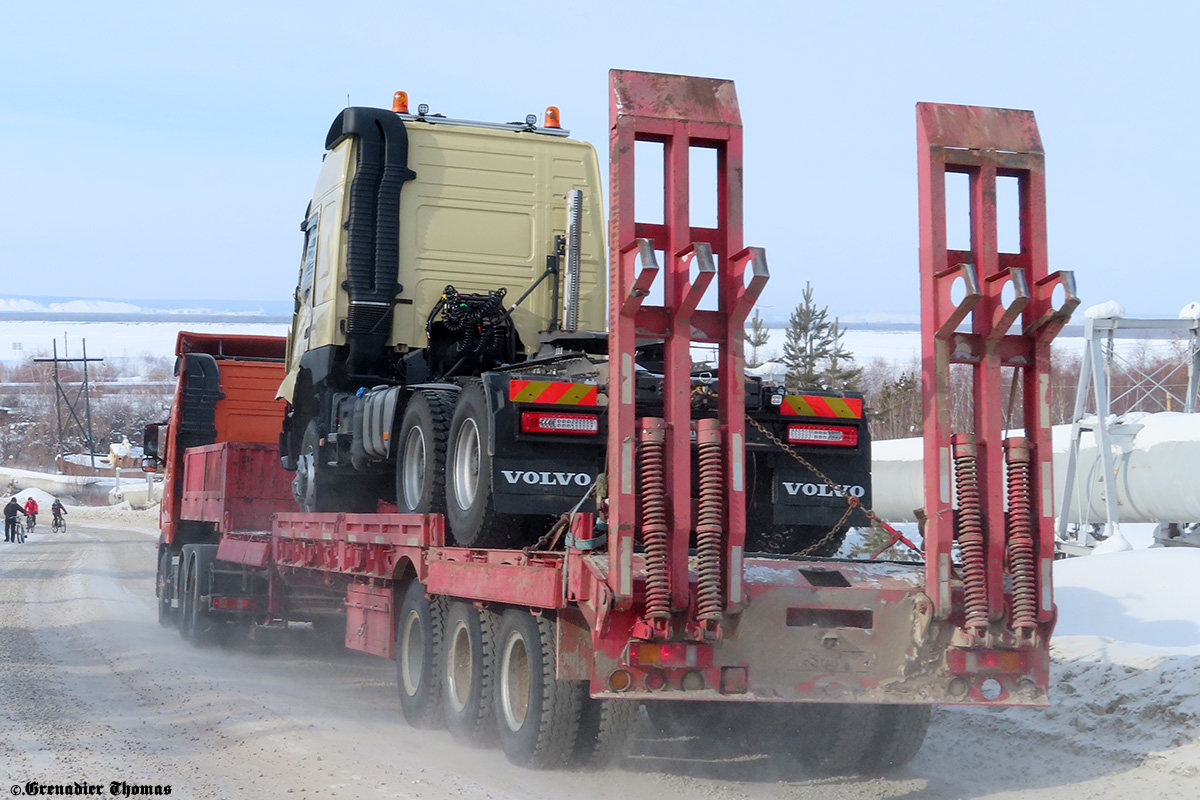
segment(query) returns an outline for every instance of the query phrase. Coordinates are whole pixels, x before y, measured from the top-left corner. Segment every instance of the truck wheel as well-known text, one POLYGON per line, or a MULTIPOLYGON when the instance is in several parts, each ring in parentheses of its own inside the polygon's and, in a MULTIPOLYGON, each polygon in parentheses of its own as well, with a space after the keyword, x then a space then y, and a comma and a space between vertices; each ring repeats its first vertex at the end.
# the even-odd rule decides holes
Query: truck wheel
POLYGON ((400 511, 414 513, 445 513, 445 474, 447 437, 454 401, 453 392, 424 390, 416 392, 409 401, 400 425, 396 458, 396 489, 397 505, 400 511))
POLYGON ((397 620, 396 643, 397 676, 401 708, 407 722, 415 728, 428 728, 436 726, 442 720, 440 663, 442 654, 442 635, 444 623, 444 602, 439 599, 430 600, 425 597, 425 586, 413 579, 406 588, 397 620))
POLYGON ((445 624, 445 657, 443 661, 443 705, 447 726, 456 739, 473 744, 485 741, 494 732, 489 726, 493 717, 494 701, 496 615, 489 611, 477 609, 466 601, 454 601, 449 606, 445 624))
POLYGON ((914 758, 924 742, 931 716, 932 707, 917 705, 879 705, 877 709, 875 734, 860 765, 862 771, 868 773, 883 773, 903 766, 914 758))
POLYGON ((549 619, 518 609, 509 609, 503 613, 497 644, 498 671, 496 697, 496 719, 499 740, 508 759, 516 765, 540 768, 559 766, 573 755, 579 729, 582 704, 587 688, 585 683, 577 681, 560 681, 555 678, 554 625, 549 619))
POLYGON ((172 558, 168 547, 161 544, 156 583, 156 590, 159 624, 166 627, 176 624, 176 609, 172 607, 172 599, 175 595, 174 586, 175 582, 172 572, 172 558))
POLYGON ((179 603, 176 611, 180 636, 186 641, 191 641, 193 634, 193 618, 190 610, 191 604, 191 583, 193 579, 193 571, 191 562, 193 557, 193 546, 186 544, 181 552, 177 583, 175 588, 179 603))
POLYGON ((296 463, 296 473, 292 483, 292 493, 301 510, 307 512, 331 512, 370 513, 377 510, 381 487, 377 476, 360 474, 336 474, 320 455, 320 429, 316 419, 310 419, 305 429, 296 463))
POLYGON ((302 511, 310 512, 336 511, 333 500, 334 489, 333 476, 320 455, 320 429, 316 419, 311 419, 307 424, 301 442, 297 463, 296 473, 292 485, 293 494, 302 511))
POLYGON ((571 763, 584 768, 601 769, 614 764, 626 755, 632 742, 632 732, 638 718, 639 702, 630 700, 594 699, 583 694, 582 709, 579 728, 571 763))
POLYGON ((218 637, 223 626, 223 620, 216 617, 202 599, 202 595, 208 590, 211 583, 210 578, 217 550, 217 545, 187 545, 184 549, 193 548, 193 556, 191 560, 189 587, 189 599, 187 612, 190 631, 190 642, 196 646, 203 646, 213 643, 218 637))
POLYGON ((801 745, 798 756, 805 765, 817 773, 831 775, 850 773, 860 768, 870 753, 870 748, 876 739, 878 706, 847 704, 820 704, 806 710, 805 728, 799 740, 801 745))
POLYGON ((448 525, 456 545, 467 547, 506 547, 513 543, 515 532, 523 529, 522 519, 499 514, 494 510, 491 479, 491 457, 488 451, 491 420, 482 385, 477 380, 463 390, 456 405, 449 432, 449 450, 447 459, 446 512, 448 525))

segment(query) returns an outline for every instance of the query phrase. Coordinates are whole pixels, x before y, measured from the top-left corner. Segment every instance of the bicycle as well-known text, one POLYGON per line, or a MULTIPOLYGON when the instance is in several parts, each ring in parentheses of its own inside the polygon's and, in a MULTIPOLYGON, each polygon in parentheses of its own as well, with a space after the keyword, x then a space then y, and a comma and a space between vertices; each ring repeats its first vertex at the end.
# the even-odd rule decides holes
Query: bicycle
POLYGON ((25 533, 31 533, 34 531, 36 523, 36 517, 32 514, 28 514, 25 518, 25 533))
POLYGON ((13 535, 15 543, 21 544, 25 543, 26 533, 25 529, 27 525, 23 525, 19 522, 14 523, 14 531, 13 535))
POLYGON ((55 515, 52 520, 52 532, 58 533, 65 532, 66 528, 65 518, 61 515, 55 515))

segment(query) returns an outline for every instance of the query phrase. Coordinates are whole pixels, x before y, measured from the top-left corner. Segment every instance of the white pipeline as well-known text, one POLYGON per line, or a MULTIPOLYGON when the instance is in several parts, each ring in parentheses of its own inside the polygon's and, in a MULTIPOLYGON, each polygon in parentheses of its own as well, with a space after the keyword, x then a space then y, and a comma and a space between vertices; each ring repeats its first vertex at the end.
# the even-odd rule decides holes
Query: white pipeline
MULTIPOLYGON (((1165 412, 1152 414, 1130 414, 1109 421, 1113 445, 1115 479, 1108 484, 1117 490, 1118 515, 1121 522, 1200 522, 1200 414, 1165 412)), ((923 507, 922 439, 906 439, 873 442, 873 508, 883 519, 895 522, 915 522, 914 510, 923 507)), ((1106 521, 1099 454, 1093 434, 1085 432, 1082 437, 1075 484, 1072 490, 1070 522, 1102 523, 1106 521)), ((1064 486, 1072 426, 1064 425, 1053 428, 1055 500, 1057 510, 1063 506, 1064 486)))

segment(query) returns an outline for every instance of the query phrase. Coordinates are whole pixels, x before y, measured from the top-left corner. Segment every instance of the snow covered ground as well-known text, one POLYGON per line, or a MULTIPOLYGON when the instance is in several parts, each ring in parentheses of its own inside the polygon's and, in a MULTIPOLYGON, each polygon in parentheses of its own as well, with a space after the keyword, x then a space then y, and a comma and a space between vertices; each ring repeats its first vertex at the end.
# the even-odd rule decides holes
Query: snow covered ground
MULTIPOLYGON (((948 713, 952 719, 968 719, 971 731, 992 730, 1065 753, 1098 755, 1110 760, 1114 769, 1137 769, 1145 797, 1200 797, 1200 581, 1200 549, 1178 547, 1133 550, 1068 559, 1055 564, 1055 591, 1060 619, 1052 642, 1051 705, 1048 709, 1010 709, 998 717, 993 712, 959 709, 948 713)), ((1134 797, 1127 790, 1087 796, 1134 797)))

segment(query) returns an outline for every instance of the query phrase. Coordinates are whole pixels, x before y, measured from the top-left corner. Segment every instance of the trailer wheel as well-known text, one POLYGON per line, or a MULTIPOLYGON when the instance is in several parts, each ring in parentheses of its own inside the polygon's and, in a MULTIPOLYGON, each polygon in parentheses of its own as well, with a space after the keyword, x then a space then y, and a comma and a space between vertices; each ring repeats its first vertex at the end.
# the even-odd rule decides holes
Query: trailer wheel
POLYGON ((442 720, 440 664, 442 656, 442 637, 444 621, 444 602, 436 598, 431 601, 425 597, 425 585, 413 579, 405 590, 397 620, 396 643, 397 678, 401 708, 407 722, 415 728, 428 728, 436 726, 442 720))
POLYGON ((931 716, 932 706, 923 705, 879 705, 877 710, 874 736, 859 766, 862 771, 868 773, 883 773, 903 766, 914 758, 924 742, 931 716))
POLYGON ((490 611, 477 609, 465 600, 450 603, 444 628, 443 693, 443 705, 447 726, 456 739, 474 744, 484 742, 494 731, 489 727, 494 713, 494 688, 496 667, 495 642, 497 623, 496 615, 490 611))
POLYGON ((560 681, 555 678, 555 640, 553 623, 546 618, 518 609, 508 609, 502 617, 497 645, 498 669, 496 699, 496 720, 499 739, 507 758, 516 765, 543 768, 561 765, 573 755, 578 733, 586 684, 578 681, 560 681))
POLYGON ((160 544, 160 554, 156 579, 156 588, 158 619, 160 625, 167 627, 176 624, 176 609, 172 607, 172 599, 175 595, 175 581, 172 572, 172 557, 168 547, 160 544))
POLYGON ((878 729, 878 705, 820 704, 807 710, 805 730, 800 738, 799 758, 808 767, 818 773, 832 775, 849 773, 859 769, 868 757, 878 729))
POLYGON ((640 703, 632 700, 594 699, 586 696, 586 691, 582 699, 582 712, 573 755, 572 763, 584 768, 601 769, 619 762, 627 753, 632 743, 632 731, 637 722, 640 703))
POLYGON ((446 493, 447 521, 456 544, 466 547, 505 547, 512 544, 516 531, 524 530, 523 519, 497 513, 494 509, 491 478, 492 468, 488 445, 491 421, 482 384, 476 380, 465 388, 458 399, 450 427, 446 493))
POLYGON ((445 477, 447 436, 454 398, 453 392, 425 390, 416 392, 409 401, 400 425, 396 458, 396 488, 397 506, 402 512, 419 513, 445 513, 445 477))

